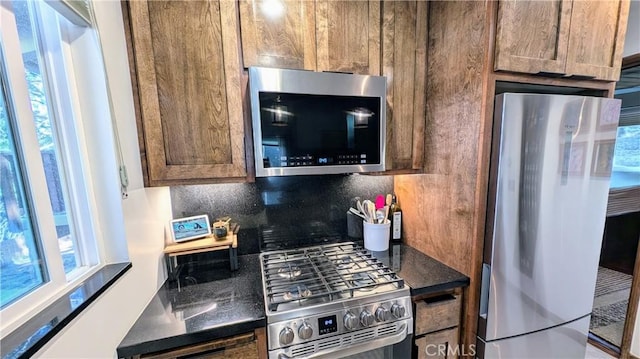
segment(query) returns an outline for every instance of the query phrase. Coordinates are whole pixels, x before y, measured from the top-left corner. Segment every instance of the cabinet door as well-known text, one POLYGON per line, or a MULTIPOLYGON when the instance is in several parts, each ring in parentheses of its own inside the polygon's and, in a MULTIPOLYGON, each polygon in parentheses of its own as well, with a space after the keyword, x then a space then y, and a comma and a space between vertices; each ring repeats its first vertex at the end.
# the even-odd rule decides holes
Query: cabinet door
POLYGON ((592 77, 603 80, 618 81, 620 74, 623 48, 629 10, 629 0, 609 0, 607 1, 574 1, 571 19, 571 29, 569 35, 568 51, 566 69, 566 74, 592 77))
POLYGON ((416 302, 416 312, 414 317, 415 323, 415 334, 419 336, 423 334, 436 331, 447 328, 459 326, 461 313, 461 299, 459 295, 447 294, 429 298, 416 302))
POLYGON ((256 66, 316 70, 315 3, 310 1, 296 0, 268 1, 259 0, 243 0, 239 2, 240 11, 241 33, 244 67, 256 66))
POLYGON ((380 1, 340 1, 318 0, 316 4, 317 71, 334 71, 376 75, 380 75, 380 1))
POLYGON ((240 59, 238 48, 238 29, 236 3, 231 1, 133 1, 129 2, 133 53, 136 68, 140 107, 148 166, 150 186, 194 182, 207 182, 213 179, 246 176, 242 106, 240 59))
POLYGON ((267 356, 259 353, 260 346, 256 339, 255 333, 247 333, 225 338, 217 339, 207 342, 196 344, 161 352, 142 355, 139 358, 150 359, 162 359, 189 358, 226 359, 259 359, 267 356))
POLYGON ((495 56, 494 69, 535 74, 542 72, 564 74, 567 52, 567 43, 570 25, 572 4, 570 0, 545 0, 523 1, 505 0, 499 2, 495 46, 495 56))
POLYGON ((425 110, 426 94, 425 89, 426 81, 427 21, 427 2, 419 1, 394 1, 383 3, 383 34, 382 75, 387 77, 387 151, 386 166, 387 170, 406 170, 421 169, 423 165, 424 151, 424 133, 426 118, 425 110))
POLYGON ((459 346, 458 333, 458 327, 453 328, 432 333, 426 335, 415 339, 414 342, 418 349, 417 358, 420 359, 446 359, 457 358, 463 352, 459 346))

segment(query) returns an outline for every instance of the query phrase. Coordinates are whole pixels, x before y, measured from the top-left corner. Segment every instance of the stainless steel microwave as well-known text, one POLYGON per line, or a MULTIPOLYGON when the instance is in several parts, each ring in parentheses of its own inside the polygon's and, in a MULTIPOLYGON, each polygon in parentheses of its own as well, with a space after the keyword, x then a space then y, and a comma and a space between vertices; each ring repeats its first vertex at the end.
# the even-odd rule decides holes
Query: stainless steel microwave
POLYGON ((251 67, 249 71, 249 86, 252 118, 256 177, 352 173, 385 171, 386 77, 326 72, 251 67))

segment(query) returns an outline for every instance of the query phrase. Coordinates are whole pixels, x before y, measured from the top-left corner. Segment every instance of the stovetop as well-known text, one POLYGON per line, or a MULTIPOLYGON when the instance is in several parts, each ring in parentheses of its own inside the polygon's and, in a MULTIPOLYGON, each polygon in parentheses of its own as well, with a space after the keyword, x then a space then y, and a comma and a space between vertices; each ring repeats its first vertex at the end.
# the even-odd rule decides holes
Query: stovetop
POLYGON ((317 306, 326 303, 332 303, 393 292, 405 288, 404 281, 394 272, 364 249, 351 242, 346 242, 295 249, 267 252, 260 254, 266 301, 267 314, 317 306))

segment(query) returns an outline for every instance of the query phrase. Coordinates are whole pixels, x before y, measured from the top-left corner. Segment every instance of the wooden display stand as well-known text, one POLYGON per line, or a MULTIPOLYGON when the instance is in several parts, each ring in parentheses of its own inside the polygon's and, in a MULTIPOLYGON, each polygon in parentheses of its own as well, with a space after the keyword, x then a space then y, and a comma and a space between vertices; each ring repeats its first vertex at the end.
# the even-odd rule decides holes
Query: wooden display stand
POLYGON ((240 227, 236 224, 231 224, 229 232, 225 238, 217 238, 213 234, 203 238, 180 243, 175 243, 166 245, 164 250, 167 269, 170 281, 176 279, 178 273, 174 273, 177 268, 177 257, 184 255, 208 252, 222 250, 229 250, 230 268, 232 272, 238 269, 237 248, 237 234, 240 227))

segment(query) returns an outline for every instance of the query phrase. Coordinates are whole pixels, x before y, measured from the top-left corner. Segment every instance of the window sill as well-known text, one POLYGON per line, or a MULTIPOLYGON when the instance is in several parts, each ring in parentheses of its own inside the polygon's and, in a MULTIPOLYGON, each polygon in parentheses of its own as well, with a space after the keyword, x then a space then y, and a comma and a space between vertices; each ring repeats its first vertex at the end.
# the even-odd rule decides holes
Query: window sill
POLYGON ((18 328, 0 340, 3 358, 27 358, 32 356, 104 292, 112 285, 128 270, 132 267, 130 262, 106 265, 81 283, 65 295, 54 302, 18 328))

